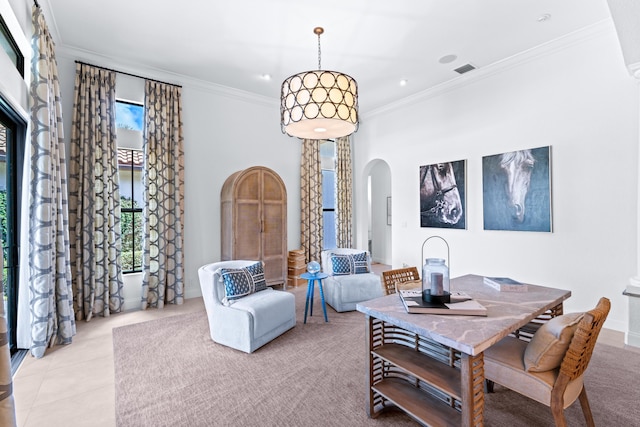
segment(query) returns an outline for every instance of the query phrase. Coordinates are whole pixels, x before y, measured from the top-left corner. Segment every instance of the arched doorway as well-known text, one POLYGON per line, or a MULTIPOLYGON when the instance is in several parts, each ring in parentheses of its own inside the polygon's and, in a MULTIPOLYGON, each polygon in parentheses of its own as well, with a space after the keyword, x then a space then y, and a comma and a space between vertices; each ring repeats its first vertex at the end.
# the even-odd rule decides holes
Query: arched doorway
POLYGON ((389 165, 383 160, 377 159, 371 161, 364 169, 365 194, 367 195, 367 247, 371 254, 372 261, 383 264, 391 265, 392 255, 392 220, 391 203, 392 199, 391 190, 391 173, 389 165))

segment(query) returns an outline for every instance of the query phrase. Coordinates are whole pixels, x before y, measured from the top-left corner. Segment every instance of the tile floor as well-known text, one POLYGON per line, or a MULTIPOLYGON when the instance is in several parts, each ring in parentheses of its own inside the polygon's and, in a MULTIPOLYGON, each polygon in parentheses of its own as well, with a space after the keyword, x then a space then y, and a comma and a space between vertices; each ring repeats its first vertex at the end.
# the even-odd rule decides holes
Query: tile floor
MULTIPOLYGON (((70 346, 59 346, 49 349, 45 357, 38 359, 27 356, 13 378, 14 394, 18 427, 64 426, 69 427, 115 427, 115 398, 112 329, 121 326, 194 311, 204 310, 202 298, 187 299, 184 304, 179 306, 168 305, 162 310, 135 311, 114 315, 108 318, 97 317, 88 322, 78 322, 77 327, 77 334, 70 346)), ((599 341, 623 348, 624 337, 622 333, 609 330, 603 330, 599 341)), ((379 274, 388 266, 374 265, 375 272, 379 274)))

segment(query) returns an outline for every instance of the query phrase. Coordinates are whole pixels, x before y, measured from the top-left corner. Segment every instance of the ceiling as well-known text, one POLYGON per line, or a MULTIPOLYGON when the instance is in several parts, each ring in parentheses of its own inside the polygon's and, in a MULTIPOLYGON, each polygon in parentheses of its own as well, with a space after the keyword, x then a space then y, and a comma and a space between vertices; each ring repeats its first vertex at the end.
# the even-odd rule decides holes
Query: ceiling
POLYGON ((266 0, 116 0, 102 1, 70 0, 39 0, 58 48, 69 48, 78 59, 107 67, 119 68, 115 64, 125 64, 132 69, 155 70, 162 75, 176 74, 272 98, 278 100, 281 82, 290 75, 317 68, 318 48, 314 27, 321 26, 326 30, 321 38, 322 68, 346 73, 358 80, 360 112, 373 110, 410 95, 461 77, 454 69, 466 64, 482 68, 610 18, 606 0, 266 0), (263 79, 264 74, 271 75, 271 80, 263 79), (403 78, 408 82, 403 86, 399 83, 403 78))

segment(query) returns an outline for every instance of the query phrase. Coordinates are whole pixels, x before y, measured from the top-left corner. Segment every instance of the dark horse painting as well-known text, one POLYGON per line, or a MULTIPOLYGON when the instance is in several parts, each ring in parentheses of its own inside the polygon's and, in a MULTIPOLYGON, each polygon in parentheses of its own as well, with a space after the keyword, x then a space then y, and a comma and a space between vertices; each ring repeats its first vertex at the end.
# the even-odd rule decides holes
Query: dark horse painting
POLYGON ((465 160, 433 164, 420 167, 420 211, 421 227, 457 228, 462 229, 466 228, 465 207, 465 160))
POLYGON ((483 188, 484 230, 491 230, 551 231, 550 155, 550 146, 531 149, 521 150, 483 157, 483 188))

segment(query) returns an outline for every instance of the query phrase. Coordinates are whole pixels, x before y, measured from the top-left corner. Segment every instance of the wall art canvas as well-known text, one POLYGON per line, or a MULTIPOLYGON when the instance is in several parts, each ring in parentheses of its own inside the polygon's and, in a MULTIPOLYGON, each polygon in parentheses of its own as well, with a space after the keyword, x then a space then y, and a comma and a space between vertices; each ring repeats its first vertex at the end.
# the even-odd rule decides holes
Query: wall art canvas
POLYGON ((483 204, 484 230, 506 230, 548 232, 552 232, 551 191, 551 146, 516 151, 483 157, 482 167, 483 179, 483 204))
POLYGON ((459 160, 446 163, 442 163, 420 166, 419 170, 420 180, 420 223, 422 227, 466 229, 466 201, 465 196, 466 160, 459 160))

